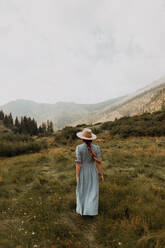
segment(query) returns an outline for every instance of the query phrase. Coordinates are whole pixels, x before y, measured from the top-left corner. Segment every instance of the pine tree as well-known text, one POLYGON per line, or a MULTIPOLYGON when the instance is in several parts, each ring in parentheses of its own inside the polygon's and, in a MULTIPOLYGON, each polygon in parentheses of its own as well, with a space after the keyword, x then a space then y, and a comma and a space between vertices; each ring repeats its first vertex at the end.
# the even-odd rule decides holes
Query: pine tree
POLYGON ((37 135, 38 134, 38 130, 37 123, 33 117, 33 120, 31 120, 31 135, 37 135))
POLYGON ((14 127, 13 131, 16 133, 21 133, 21 125, 18 119, 18 117, 15 118, 14 127))
POLYGON ((41 134, 45 133, 44 132, 44 131, 41 125, 40 125, 38 129, 38 133, 41 134))
POLYGON ((47 134, 49 135, 53 133, 53 122, 48 120, 47 121, 47 134))
POLYGON ((19 122, 18 117, 16 117, 15 122, 15 127, 19 128, 20 127, 20 123, 19 122))
POLYGON ((9 119, 9 126, 12 127, 13 125, 13 118, 11 112, 8 117, 9 119))
POLYGON ((4 117, 4 121, 3 119, 4 124, 6 127, 10 127, 10 120, 8 115, 5 115, 4 117))
POLYGON ((47 128, 46 123, 42 123, 41 128, 42 126, 43 134, 46 135, 47 133, 47 128))
POLYGON ((0 114, 0 120, 2 120, 3 122, 4 118, 4 113, 1 109, 0 114))
POLYGON ((13 132, 23 134, 36 135, 41 134, 45 136, 45 135, 49 135, 53 133, 54 132, 53 127, 53 122, 48 120, 47 121, 46 123, 43 123, 38 127, 36 120, 33 118, 32 120, 30 117, 22 116, 20 122, 16 116, 15 120, 14 122, 11 112, 9 115, 5 115, 2 110, 1 112, 0 110, 0 120, 2 120, 5 126, 11 128, 13 132))

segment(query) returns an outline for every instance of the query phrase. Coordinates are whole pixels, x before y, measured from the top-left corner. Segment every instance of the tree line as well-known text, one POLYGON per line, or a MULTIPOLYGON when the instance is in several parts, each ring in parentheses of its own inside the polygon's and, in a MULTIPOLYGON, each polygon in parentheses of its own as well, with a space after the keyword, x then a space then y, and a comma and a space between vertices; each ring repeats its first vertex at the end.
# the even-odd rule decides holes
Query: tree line
POLYGON ((5 114, 1 109, 0 112, 0 119, 6 127, 11 129, 14 133, 24 134, 28 134, 32 136, 35 135, 42 135, 44 136, 52 134, 54 132, 53 123, 52 121, 47 120, 47 122, 43 122, 42 124, 38 126, 36 120, 33 118, 32 118, 25 116, 21 117, 20 121, 17 116, 14 121, 11 112, 9 115, 5 114))

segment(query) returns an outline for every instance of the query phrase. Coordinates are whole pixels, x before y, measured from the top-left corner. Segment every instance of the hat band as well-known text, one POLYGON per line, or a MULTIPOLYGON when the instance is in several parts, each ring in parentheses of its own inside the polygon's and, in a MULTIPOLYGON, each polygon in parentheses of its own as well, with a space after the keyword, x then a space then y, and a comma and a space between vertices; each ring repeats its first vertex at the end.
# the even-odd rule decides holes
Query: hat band
POLYGON ((82 136, 86 138, 92 138, 92 137, 91 133, 82 133, 82 136))

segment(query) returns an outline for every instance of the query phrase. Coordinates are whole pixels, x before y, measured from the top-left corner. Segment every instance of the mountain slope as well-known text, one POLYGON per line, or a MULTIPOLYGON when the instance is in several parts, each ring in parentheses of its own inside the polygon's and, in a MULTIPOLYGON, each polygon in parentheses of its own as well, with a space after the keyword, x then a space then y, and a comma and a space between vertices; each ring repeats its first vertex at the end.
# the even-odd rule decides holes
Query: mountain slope
POLYGON ((24 115, 29 116, 36 119, 38 123, 39 124, 48 120, 52 120, 54 124, 55 130, 60 129, 78 120, 78 121, 82 119, 82 116, 88 119, 91 114, 96 113, 102 110, 106 110, 107 106, 116 106, 120 101, 126 97, 126 96, 116 98, 112 99, 102 102, 95 104, 79 104, 71 102, 58 102, 54 104, 37 103, 37 102, 26 100, 21 99, 14 101, 8 103, 2 106, 1 107, 1 108, 4 112, 8 114, 11 112, 13 116, 14 117, 18 116, 19 118, 24 115))
POLYGON ((165 100, 165 78, 162 78, 145 87, 129 95, 123 99, 115 106, 108 107, 105 111, 105 109, 97 112, 97 113, 92 115, 87 119, 84 118, 83 120, 74 122, 73 125, 75 125, 83 123, 89 123, 87 124, 94 123, 92 124, 99 122, 112 121, 116 118, 119 118, 123 116, 132 116, 134 115, 143 113, 144 111, 151 112, 161 109, 162 105, 165 100))
POLYGON ((163 87, 158 90, 147 104, 143 107, 141 112, 143 113, 144 112, 149 112, 151 113, 159 110, 163 108, 165 108, 165 83, 164 86, 162 85, 163 87))
POLYGON ((164 92, 165 86, 165 81, 163 81, 158 86, 156 81, 156 86, 155 88, 153 84, 151 88, 141 92, 141 93, 127 100, 123 103, 112 109, 104 112, 104 120, 102 116, 102 118, 97 120, 98 121, 113 120, 116 118, 118 118, 127 115, 132 116, 134 115, 143 113, 144 111, 151 112, 158 110, 160 110, 163 102, 164 96, 163 98, 164 94, 161 92, 164 92))

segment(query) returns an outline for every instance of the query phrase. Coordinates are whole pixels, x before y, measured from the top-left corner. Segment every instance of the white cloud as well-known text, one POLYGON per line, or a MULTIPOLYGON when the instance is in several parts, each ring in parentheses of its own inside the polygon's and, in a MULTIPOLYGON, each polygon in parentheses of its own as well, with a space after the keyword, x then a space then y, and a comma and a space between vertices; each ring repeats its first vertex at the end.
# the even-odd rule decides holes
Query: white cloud
POLYGON ((60 1, 54 0, 0 0, 0 73, 1 77, 0 82, 1 89, 0 94, 0 104, 16 98, 22 98, 31 99, 44 102, 55 102, 60 100, 80 102, 95 102, 104 100, 126 94, 142 87, 165 74, 165 34, 164 30, 165 20, 165 9, 164 0, 145 0, 141 1, 135 0, 91 0, 90 2, 86 0, 64 0, 60 1))

